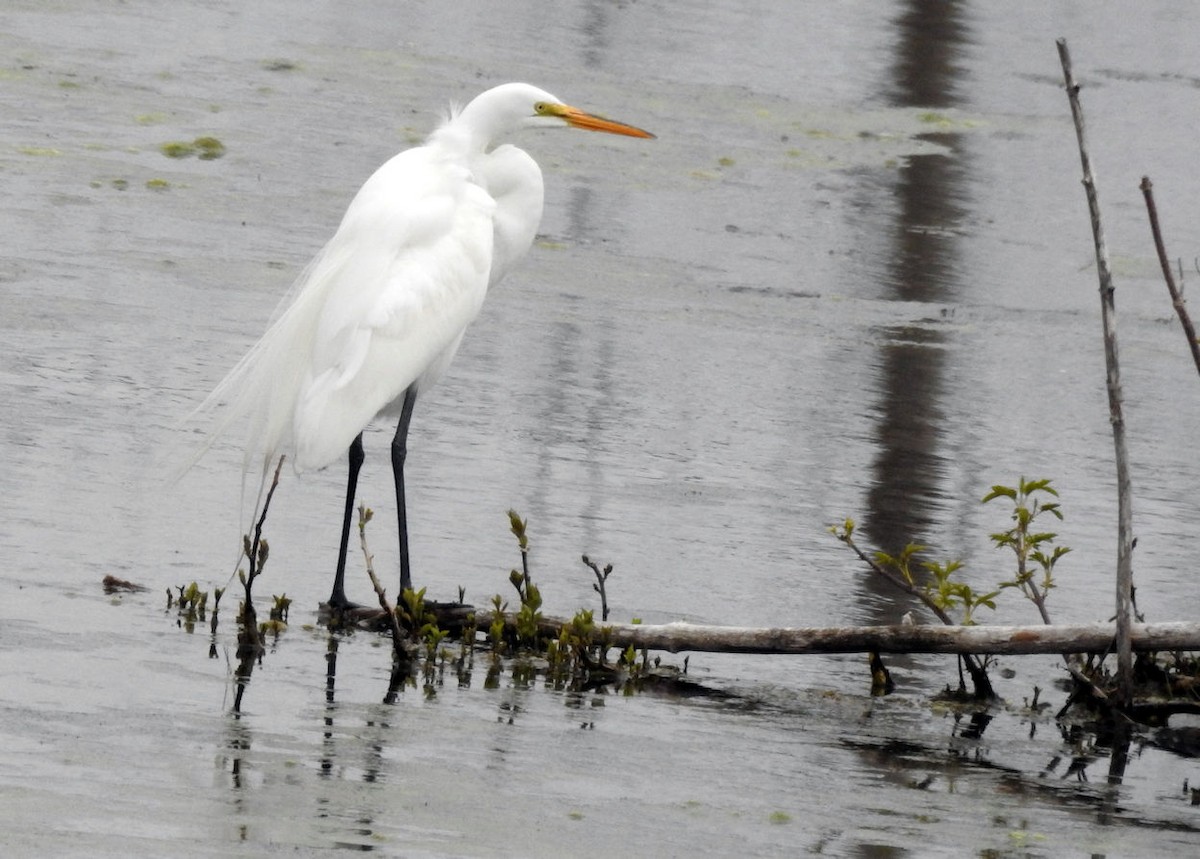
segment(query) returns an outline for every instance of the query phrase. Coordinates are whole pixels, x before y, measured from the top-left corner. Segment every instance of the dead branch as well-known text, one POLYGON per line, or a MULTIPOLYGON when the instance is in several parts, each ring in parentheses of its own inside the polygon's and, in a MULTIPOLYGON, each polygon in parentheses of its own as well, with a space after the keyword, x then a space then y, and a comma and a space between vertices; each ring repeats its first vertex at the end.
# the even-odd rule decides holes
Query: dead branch
POLYGON ((1200 343, 1197 339, 1196 332, 1187 310, 1185 302, 1181 292, 1178 288, 1172 273, 1160 227, 1156 205, 1153 197, 1152 184, 1148 176, 1143 176, 1140 187, 1145 198, 1152 235, 1168 291, 1174 308, 1181 322, 1195 365, 1200 373, 1200 343))
MULTIPOLYGON (((614 647, 680 652, 712 652, 792 655, 865 652, 1024 655, 1034 654, 1101 653, 1113 649, 1116 632, 1115 624, 1005 626, 911 625, 812 628, 800 627, 753 628, 698 625, 680 622, 660 625, 626 624, 597 624, 598 635, 614 647)), ((1131 648, 1136 651, 1181 651, 1200 650, 1200 622, 1171 622, 1150 624, 1131 624, 1131 648)), ((554 635, 570 622, 567 618, 545 617, 539 625, 545 633, 554 635)), ((475 616, 477 629, 487 630, 495 615, 490 611, 477 611, 475 616)), ((505 613, 505 622, 515 624, 516 614, 505 613)))
POLYGON ((387 627, 392 637, 395 660, 403 660, 406 654, 405 637, 394 608, 391 604, 373 568, 373 556, 369 551, 366 535, 366 526, 373 514, 363 505, 359 505, 358 512, 359 516, 358 525, 361 549, 364 556, 367 573, 374 589, 383 615, 388 621, 387 627))
POLYGON ((1085 189, 1093 232, 1100 290, 1110 415, 1115 451, 1118 492, 1118 549, 1116 587, 1116 623, 1118 672, 1117 676, 1122 703, 1127 703, 1132 699, 1133 681, 1133 664, 1130 637, 1132 618, 1132 518, 1131 485, 1123 415, 1116 331, 1114 288, 1101 218, 1095 181, 1086 144, 1083 113, 1079 97, 1079 87, 1074 79, 1066 40, 1061 38, 1056 41, 1077 136, 1085 189))

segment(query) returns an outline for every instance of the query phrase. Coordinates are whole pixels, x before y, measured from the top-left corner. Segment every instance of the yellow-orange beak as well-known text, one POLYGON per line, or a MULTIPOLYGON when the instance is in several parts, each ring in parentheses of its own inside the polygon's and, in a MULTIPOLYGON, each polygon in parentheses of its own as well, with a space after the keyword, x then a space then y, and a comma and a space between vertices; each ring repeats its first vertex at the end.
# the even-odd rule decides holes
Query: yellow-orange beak
POLYGON ((555 105, 554 110, 570 127, 588 130, 641 138, 655 139, 655 135, 642 129, 596 115, 585 112, 577 108, 566 105, 555 105))

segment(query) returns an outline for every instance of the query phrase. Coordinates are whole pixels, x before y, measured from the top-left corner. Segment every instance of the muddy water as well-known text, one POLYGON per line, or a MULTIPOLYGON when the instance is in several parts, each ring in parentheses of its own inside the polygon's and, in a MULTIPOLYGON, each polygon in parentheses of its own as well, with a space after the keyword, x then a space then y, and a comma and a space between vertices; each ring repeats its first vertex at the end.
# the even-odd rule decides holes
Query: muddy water
MULTIPOLYGON (((246 855, 345 848, 395 855, 1144 855, 1189 849, 1199 820, 1181 785, 1200 776, 1192 761, 1140 744, 1123 786, 1105 788, 1106 755, 1019 711, 1036 683, 1057 708, 1053 660, 1006 660, 996 678, 1007 701, 981 738, 925 699, 954 676, 940 657, 897 661, 900 694, 872 702, 857 658, 785 659, 693 656, 690 673, 731 696, 717 700, 567 696, 506 676, 489 689, 484 666, 386 706, 387 652, 369 635, 337 641, 337 683, 327 687, 329 636, 310 624, 329 583, 342 479, 336 469, 285 481, 271 514, 271 561, 261 591, 294 598, 293 623, 256 674, 243 719, 229 717, 232 628, 227 616, 215 637, 179 628, 162 595, 170 585, 225 585, 239 541, 239 461, 236 439, 221 443, 177 486, 163 483, 173 451, 193 441, 174 426, 259 334, 279 296, 332 229, 356 185, 392 152, 421 139, 444 104, 506 79, 528 79, 569 100, 656 131, 653 143, 566 133, 524 139, 547 173, 547 214, 530 259, 493 294, 447 379, 420 405, 410 448, 415 574, 434 596, 489 601, 518 559, 504 514, 512 506, 531 520, 535 571, 552 612, 595 604, 581 552, 616 566, 608 587, 615 617, 764 625, 893 622, 911 606, 871 582, 824 529, 853 515, 871 543, 893 549, 912 539, 965 562, 972 582, 985 587, 1008 572, 985 535, 1004 526, 1003 512, 977 504, 991 484, 1044 474, 1062 490, 1068 555, 1051 606, 1058 620, 1089 621, 1110 615, 1115 505, 1092 250, 1053 38, 1069 37, 1082 81, 1119 289, 1120 331, 1137 504, 1139 603, 1153 620, 1192 617, 1198 381, 1157 277, 1136 183, 1151 173, 1173 253, 1191 258, 1189 226, 1198 222, 1190 130, 1200 106, 1191 9, 1154 3, 1132 20, 1122 4, 1025 4, 1000 10, 938 4, 572 4, 525 10, 366 3, 320 5, 12 3, 0 15, 4 256, 0 258, 3 430, 0 823, 5 855, 246 855), (225 157, 167 159, 162 144, 216 136, 225 157), (99 591, 106 573, 144 583, 150 592, 113 599, 99 591)), ((371 535, 379 569, 394 570, 384 426, 369 434, 363 499, 381 512, 371 535)), ((1010 598, 983 620, 1031 621, 1034 611, 1010 598)))

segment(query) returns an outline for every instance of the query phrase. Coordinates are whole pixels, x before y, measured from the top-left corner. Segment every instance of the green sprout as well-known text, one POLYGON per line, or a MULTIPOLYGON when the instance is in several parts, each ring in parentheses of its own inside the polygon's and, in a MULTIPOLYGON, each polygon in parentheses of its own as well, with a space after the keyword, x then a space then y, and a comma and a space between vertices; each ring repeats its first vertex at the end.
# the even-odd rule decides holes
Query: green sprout
POLYGON ((1053 573, 1058 561, 1070 551, 1069 547, 1053 545, 1058 535, 1054 532, 1034 530, 1035 522, 1047 513, 1061 521, 1063 517, 1059 502, 1045 498, 1057 499, 1058 494, 1048 479, 1026 481, 1022 476, 1015 487, 994 485, 981 502, 988 503, 999 498, 1008 498, 1013 506, 1011 517, 1013 524, 1008 530, 989 535, 996 548, 1008 548, 1013 552, 1018 565, 1013 578, 1000 583, 1000 588, 1016 588, 1037 607, 1044 623, 1052 623, 1045 605, 1048 593, 1055 585, 1053 573))

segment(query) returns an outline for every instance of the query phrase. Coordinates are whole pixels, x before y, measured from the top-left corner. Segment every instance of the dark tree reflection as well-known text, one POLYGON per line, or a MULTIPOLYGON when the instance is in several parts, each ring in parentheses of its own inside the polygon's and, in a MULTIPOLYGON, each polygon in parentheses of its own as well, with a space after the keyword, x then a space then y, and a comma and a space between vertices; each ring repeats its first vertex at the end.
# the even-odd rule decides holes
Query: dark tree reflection
MULTIPOLYGON (((910 542, 927 542, 938 513, 946 467, 942 430, 946 334, 938 326, 944 307, 958 298, 962 280, 958 254, 959 227, 965 213, 965 163, 957 133, 936 133, 927 138, 943 147, 940 152, 910 157, 895 173, 891 186, 896 205, 882 295, 886 300, 935 304, 924 318, 914 319, 911 307, 897 313, 906 321, 880 330, 878 423, 875 432, 878 448, 863 527, 872 544, 893 554, 910 542)), ((958 62, 968 37, 961 4, 936 0, 909 0, 896 19, 896 54, 889 85, 881 89, 893 107, 943 109, 958 104, 962 70, 958 62)), ((893 622, 905 609, 890 591, 874 608, 881 622, 893 622)))

